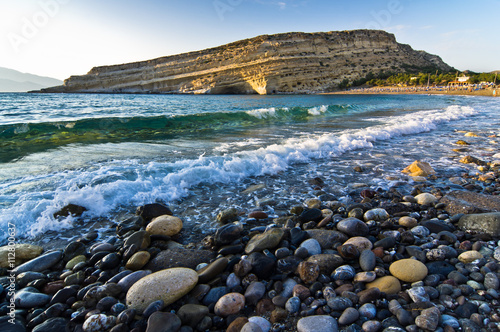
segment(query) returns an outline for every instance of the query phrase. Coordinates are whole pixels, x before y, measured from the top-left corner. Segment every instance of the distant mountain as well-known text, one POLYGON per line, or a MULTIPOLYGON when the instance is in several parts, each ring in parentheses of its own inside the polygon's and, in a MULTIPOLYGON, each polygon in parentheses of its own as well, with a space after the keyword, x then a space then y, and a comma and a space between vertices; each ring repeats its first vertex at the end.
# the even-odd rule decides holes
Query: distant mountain
POLYGON ((63 82, 57 79, 35 75, 27 73, 23 73, 18 71, 6 68, 0 67, 0 92, 26 92, 32 90, 36 90, 57 85, 61 85, 63 82))

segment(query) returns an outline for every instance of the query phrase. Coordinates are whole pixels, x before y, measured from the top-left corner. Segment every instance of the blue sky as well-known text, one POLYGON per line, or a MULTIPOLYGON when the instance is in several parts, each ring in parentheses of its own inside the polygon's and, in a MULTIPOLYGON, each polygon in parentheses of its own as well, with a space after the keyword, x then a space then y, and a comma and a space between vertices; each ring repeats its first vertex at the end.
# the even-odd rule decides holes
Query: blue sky
POLYGON ((499 24, 500 0, 463 1, 415 0, 275 0, 142 0, 0 0, 0 66, 41 75, 63 79, 73 75, 85 74, 94 66, 115 64, 143 60, 216 46, 230 42, 259 35, 295 31, 311 32, 362 29, 381 29, 394 33, 398 42, 409 44, 415 49, 439 55, 444 61, 460 70, 488 71, 500 70, 500 43, 499 24))

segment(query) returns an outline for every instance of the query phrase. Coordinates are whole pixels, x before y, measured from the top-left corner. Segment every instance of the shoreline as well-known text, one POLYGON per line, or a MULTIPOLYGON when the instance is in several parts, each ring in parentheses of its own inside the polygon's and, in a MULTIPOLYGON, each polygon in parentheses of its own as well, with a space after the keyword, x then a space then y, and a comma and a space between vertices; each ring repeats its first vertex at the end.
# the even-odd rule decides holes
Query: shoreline
POLYGON ((348 94, 346 95, 355 94, 353 95, 360 94, 358 95, 367 94, 371 95, 376 94, 389 94, 394 95, 401 94, 416 95, 414 94, 435 95, 449 95, 472 96, 500 97, 500 88, 491 89, 471 90, 473 91, 459 89, 455 90, 438 89, 414 88, 406 88, 384 87, 379 87, 377 88, 365 88, 353 89, 345 91, 339 91, 327 93, 324 93, 328 95, 333 94, 333 95, 337 94, 341 95, 348 94))

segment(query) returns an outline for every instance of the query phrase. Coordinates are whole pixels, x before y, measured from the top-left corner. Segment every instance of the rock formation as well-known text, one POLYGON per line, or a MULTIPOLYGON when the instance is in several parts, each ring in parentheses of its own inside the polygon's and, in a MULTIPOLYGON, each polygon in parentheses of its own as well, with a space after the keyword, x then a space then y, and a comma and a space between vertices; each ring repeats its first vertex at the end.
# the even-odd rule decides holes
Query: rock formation
POLYGON ((130 93, 174 93, 197 94, 234 94, 317 93, 335 90, 340 82, 345 79, 352 81, 365 77, 369 73, 377 74, 381 72, 404 72, 409 68, 432 68, 446 71, 452 69, 437 56, 414 50, 408 45, 397 43, 393 35, 383 31, 371 30, 356 30, 352 31, 309 33, 297 32, 260 36, 209 49, 143 61, 118 65, 95 67, 88 74, 80 76, 72 76, 64 81, 64 85, 40 90, 44 92, 130 93))

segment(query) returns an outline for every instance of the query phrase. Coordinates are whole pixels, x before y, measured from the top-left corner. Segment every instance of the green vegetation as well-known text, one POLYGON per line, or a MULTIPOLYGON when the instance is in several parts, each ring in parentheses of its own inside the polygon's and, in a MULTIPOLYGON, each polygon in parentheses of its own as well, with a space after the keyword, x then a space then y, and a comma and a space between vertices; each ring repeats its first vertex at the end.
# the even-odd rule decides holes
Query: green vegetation
MULTIPOLYGON (((338 89, 346 89, 352 87, 356 87, 364 85, 373 86, 422 86, 428 84, 432 86, 440 85, 445 86, 450 82, 455 81, 460 76, 464 75, 469 77, 468 83, 475 84, 483 82, 495 82, 495 73, 477 73, 469 71, 465 72, 452 71, 448 72, 441 72, 435 68, 419 68, 412 66, 403 66, 404 72, 397 73, 393 72, 379 72, 377 75, 370 71, 365 77, 352 81, 352 82, 347 79, 342 80, 338 85, 338 89)), ((500 81, 500 75, 496 79, 497 85, 500 81)))

